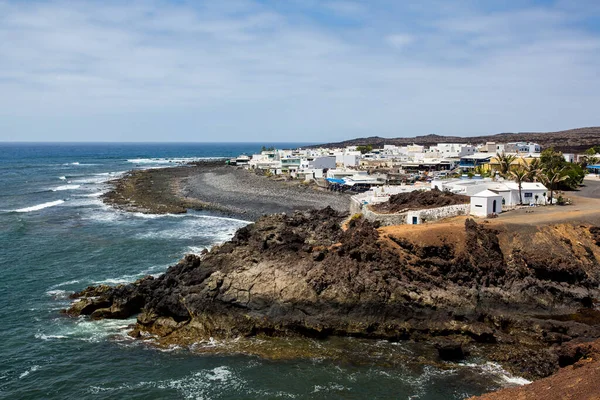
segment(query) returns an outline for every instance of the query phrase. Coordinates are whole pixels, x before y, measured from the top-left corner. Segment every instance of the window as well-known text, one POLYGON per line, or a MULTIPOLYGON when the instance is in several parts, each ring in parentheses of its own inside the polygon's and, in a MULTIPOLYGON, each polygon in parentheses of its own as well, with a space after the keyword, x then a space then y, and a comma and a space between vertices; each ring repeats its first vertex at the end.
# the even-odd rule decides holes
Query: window
POLYGON ((482 205, 475 205, 475 207, 482 207, 482 205))
POLYGON ((533 196, 533 194, 531 193, 524 193, 524 197, 527 198, 532 198, 533 196))

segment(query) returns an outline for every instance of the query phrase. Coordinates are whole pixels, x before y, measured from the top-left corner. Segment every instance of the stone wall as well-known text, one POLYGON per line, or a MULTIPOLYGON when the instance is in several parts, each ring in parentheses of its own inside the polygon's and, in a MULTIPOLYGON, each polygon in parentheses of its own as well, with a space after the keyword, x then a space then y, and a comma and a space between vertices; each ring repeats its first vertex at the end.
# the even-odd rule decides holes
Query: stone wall
POLYGON ((417 217, 417 223, 419 224, 456 216, 461 215, 467 215, 471 204, 460 204, 462 205, 457 205, 419 210, 414 210, 396 214, 380 214, 373 211, 367 207, 363 207, 362 212, 366 219, 372 221, 379 221, 382 226, 399 225, 412 223, 413 217, 417 217))

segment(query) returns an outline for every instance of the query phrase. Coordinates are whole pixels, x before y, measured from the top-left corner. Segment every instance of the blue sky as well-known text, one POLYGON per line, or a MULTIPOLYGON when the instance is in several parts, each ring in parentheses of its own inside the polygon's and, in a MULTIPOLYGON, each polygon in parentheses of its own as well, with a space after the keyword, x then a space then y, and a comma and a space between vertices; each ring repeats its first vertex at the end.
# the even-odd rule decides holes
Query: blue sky
POLYGON ((393 137, 427 134, 475 135, 511 131, 546 131, 600 125, 600 0, 516 1, 375 0, 371 1, 320 0, 256 1, 236 0, 199 2, 173 1, 0 1, 0 140, 65 141, 330 141, 375 135, 393 137))

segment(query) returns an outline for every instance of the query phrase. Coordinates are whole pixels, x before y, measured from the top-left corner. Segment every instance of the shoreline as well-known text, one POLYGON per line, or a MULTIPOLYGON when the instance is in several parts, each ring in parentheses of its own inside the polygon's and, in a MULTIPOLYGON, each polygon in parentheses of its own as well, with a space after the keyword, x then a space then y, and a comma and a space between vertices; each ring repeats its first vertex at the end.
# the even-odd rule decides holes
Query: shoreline
MULTIPOLYGON (((375 339, 429 341, 437 347, 441 360, 462 359, 470 353, 498 363, 515 376, 534 380, 557 372, 564 343, 576 344, 600 338, 600 312, 590 308, 589 299, 599 295, 593 287, 598 275, 573 243, 592 249, 596 229, 588 225, 589 233, 579 232, 580 224, 538 228, 522 225, 516 237, 500 227, 486 227, 467 219, 459 230, 452 224, 434 224, 418 231, 377 229, 365 221, 356 222, 345 231, 340 230, 342 216, 329 209, 290 216, 272 215, 238 231, 233 239, 198 256, 187 256, 159 278, 145 278, 126 286, 89 288, 75 295, 80 300, 67 312, 71 315, 89 315, 91 319, 120 318, 138 314, 138 321, 131 336, 155 335, 162 345, 188 345, 200 339, 266 336, 323 338, 341 336, 375 339), (551 242, 566 243, 559 248, 565 257, 574 257, 573 269, 561 266, 550 254, 551 242), (502 258, 508 253, 517 257, 505 276, 502 258), (446 283, 439 279, 438 268, 448 270, 446 283), (548 308, 555 297, 554 290, 560 291, 561 301, 548 308), (538 237, 533 244, 529 238, 533 235, 538 237), (175 290, 169 282, 178 282, 175 290)), ((568 365, 579 361, 575 355, 568 365)))
MULTIPOLYGON (((291 212, 293 207, 309 207, 312 200, 307 194, 317 193, 316 201, 324 201, 320 194, 333 195, 327 192, 320 193, 313 188, 277 181, 237 168, 212 162, 186 166, 140 171, 133 171, 122 178, 115 181, 112 197, 107 203, 129 211, 166 213, 164 212, 184 212, 188 209, 212 210, 226 215, 255 220, 265 213, 274 214, 291 212), (145 205, 154 200, 159 200, 151 208, 145 205), (122 202, 114 201, 117 195, 121 196, 122 202), (297 198, 306 194, 306 198, 297 198)), ((551 384, 561 388, 567 386, 569 380, 577 378, 582 374, 589 381, 594 380, 598 363, 597 350, 584 358, 575 357, 567 366, 556 371, 546 378, 536 379, 529 385, 483 394, 482 398, 498 399, 511 398, 515 396, 535 396, 543 390, 543 385, 551 384)), ((515 358, 532 355, 528 353, 522 354, 514 344, 509 344, 511 340, 509 335, 499 341, 507 341, 502 345, 498 344, 498 349, 492 353, 507 351, 510 355, 509 359, 502 360, 498 354, 486 354, 491 361, 498 362, 517 376, 523 376, 512 368, 532 368, 527 372, 532 373, 538 368, 548 368, 547 363, 554 363, 553 357, 540 350, 539 359, 532 359, 530 367, 525 367, 526 363, 516 362, 515 358)), ((561 349, 560 340, 547 348, 560 357, 561 349)), ((464 334, 452 338, 447 344, 445 339, 441 341, 442 345, 454 346, 464 334)), ((600 341, 578 343, 573 339, 573 344, 581 346, 596 346, 600 341)), ((159 324, 149 331, 159 334, 165 328, 159 324)), ((586 387, 577 393, 586 395, 590 393, 590 389, 586 387)), ((538 316, 537 324, 546 324, 545 319, 538 316)), ((551 333, 554 328, 543 328, 551 333)), ((493 221, 496 228, 500 221, 493 221)), ((558 394, 548 398, 560 398, 558 394)), ((552 221, 556 223, 564 223, 567 221, 552 221)), ((335 192, 334 197, 343 197, 335 192)), ((587 340, 592 339, 597 335, 592 335, 587 340)), ((465 347, 473 352, 473 347, 465 347)), ((552 315, 549 319, 555 323, 552 315)), ((588 326, 595 326, 596 321, 588 326)))
POLYGON ((349 213, 350 195, 322 190, 298 181, 286 182, 271 179, 240 168, 226 165, 221 161, 202 161, 181 166, 129 171, 121 178, 108 182, 114 187, 101 197, 104 203, 125 211, 158 214, 172 213, 177 214, 184 213, 188 210, 210 210, 226 216, 254 221, 266 214, 291 213, 297 210, 304 211, 330 206, 337 211, 349 213))

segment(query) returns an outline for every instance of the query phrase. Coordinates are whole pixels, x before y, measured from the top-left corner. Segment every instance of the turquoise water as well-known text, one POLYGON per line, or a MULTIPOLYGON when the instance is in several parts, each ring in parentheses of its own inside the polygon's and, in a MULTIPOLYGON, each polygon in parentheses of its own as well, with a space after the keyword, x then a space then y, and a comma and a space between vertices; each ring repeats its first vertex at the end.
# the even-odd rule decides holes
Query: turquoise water
MULTIPOLYGON (((2 335, 0 365, 0 398, 21 399, 87 399, 138 398, 142 399, 337 398, 349 399, 378 398, 444 399, 463 398, 509 384, 512 380, 497 366, 476 360, 463 364, 431 365, 423 361, 421 355, 432 349, 411 343, 364 342, 348 339, 307 343, 317 349, 330 346, 345 355, 339 358, 318 357, 277 361, 243 354, 228 354, 226 343, 211 342, 198 344, 197 350, 218 347, 222 354, 199 354, 195 350, 174 348, 159 350, 147 343, 132 340, 126 334, 129 321, 93 321, 65 317, 58 312, 69 305, 68 294, 92 284, 114 284, 130 282, 148 274, 160 274, 184 255, 226 240, 248 222, 205 213, 161 216, 119 212, 102 204, 98 196, 107 189, 107 181, 130 169, 166 166, 188 159, 231 156, 259 151, 259 144, 0 144, 0 324, 2 335)), ((265 353, 269 352, 270 343, 264 343, 265 353)))

